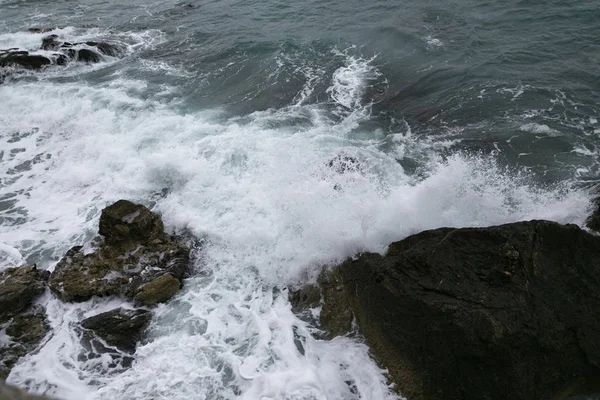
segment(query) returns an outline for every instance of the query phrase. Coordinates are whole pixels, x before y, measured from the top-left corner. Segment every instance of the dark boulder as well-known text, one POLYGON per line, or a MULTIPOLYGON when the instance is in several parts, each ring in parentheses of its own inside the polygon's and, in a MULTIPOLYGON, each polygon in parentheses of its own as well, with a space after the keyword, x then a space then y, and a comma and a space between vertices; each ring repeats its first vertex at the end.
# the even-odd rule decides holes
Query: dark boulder
POLYGON ((49 330, 49 327, 46 321, 45 309, 37 308, 16 316, 5 329, 6 335, 11 339, 0 347, 0 379, 5 380, 12 368, 20 358, 34 351, 49 330))
MULTIPOLYGON (((576 226, 543 221, 530 221, 485 228, 444 228, 422 232, 390 245, 386 255, 366 253, 337 267, 324 291, 323 319, 343 313, 338 308, 347 305, 378 361, 386 367, 401 393, 409 399, 559 399, 578 394, 600 393, 600 241, 600 237, 588 233, 576 226), (338 292, 338 297, 327 299, 327 290, 338 292)), ((347 318, 343 318, 339 327, 348 327, 347 318)))
POLYGON ((99 232, 105 239, 107 243, 119 243, 129 241, 150 241, 156 239, 161 239, 165 236, 163 231, 164 227, 162 221, 159 216, 153 213, 147 208, 141 205, 125 200, 120 200, 115 203, 105 208, 102 212, 99 224, 99 232))
POLYGON ((182 280, 188 276, 190 271, 189 248, 182 239, 164 234, 162 219, 145 207, 124 200, 120 200, 102 211, 100 219, 100 232, 105 238, 95 253, 84 254, 80 246, 74 247, 60 260, 50 278, 49 287, 65 301, 85 301, 95 296, 123 295, 132 299, 136 299, 146 305, 153 304, 152 298, 161 303, 171 297, 181 286, 182 280), (156 284, 157 278, 169 274, 168 278, 160 278, 156 284), (161 289, 161 294, 149 289, 161 289))
POLYGON ((8 268, 0 273, 0 323, 5 322, 29 308, 34 300, 44 292, 49 274, 47 271, 40 271, 34 266, 14 268, 8 268))
POLYGON ((140 309, 132 310, 118 308, 113 310, 93 316, 82 321, 82 327, 92 331, 109 344, 128 352, 133 352, 137 343, 140 339, 142 331, 146 328, 151 319, 151 315, 150 311, 140 309))
POLYGON ((30 70, 38 70, 44 67, 52 64, 51 59, 41 55, 31 54, 26 51, 8 51, 0 50, 0 67, 4 68, 9 67, 18 67, 30 70))
POLYGON ((42 40, 42 44, 41 49, 48 51, 53 51, 58 50, 61 46, 61 42, 58 41, 58 36, 53 34, 45 37, 42 40))
POLYGON ((97 53, 93 51, 88 49, 83 48, 78 50, 69 50, 69 52, 74 52, 72 58, 80 62, 91 63, 96 63, 102 61, 102 56, 97 53))
POLYGON ((119 49, 119 48, 114 45, 104 42, 95 42, 89 41, 85 43, 87 46, 94 47, 98 50, 101 54, 109 56, 116 57, 121 53, 119 49))
MULTIPOLYGON (((586 223, 587 228, 593 231, 600 233, 600 197, 597 197, 593 203, 593 211, 591 215, 587 218, 586 223)), ((597 193, 600 189, 596 189, 597 193)))
POLYGON ((151 305, 166 302, 176 294, 181 289, 181 281, 168 273, 159 276, 141 286, 134 298, 138 302, 145 305, 151 305))
POLYGON ((290 292, 289 299, 292 306, 295 311, 300 311, 308 308, 312 308, 316 307, 320 304, 321 298, 321 289, 316 285, 307 285, 296 290, 293 290, 290 292))

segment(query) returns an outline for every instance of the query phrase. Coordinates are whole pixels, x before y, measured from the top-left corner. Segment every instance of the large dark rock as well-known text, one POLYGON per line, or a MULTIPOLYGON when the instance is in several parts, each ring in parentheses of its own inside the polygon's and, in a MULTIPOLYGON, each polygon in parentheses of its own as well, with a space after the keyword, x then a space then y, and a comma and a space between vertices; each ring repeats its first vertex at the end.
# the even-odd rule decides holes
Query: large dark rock
POLYGON ((137 302, 146 305, 151 305, 168 301, 171 298, 181 289, 181 281, 168 273, 161 275, 140 287, 134 298, 137 302))
POLYGON ((121 50, 116 46, 105 42, 97 42, 89 41, 84 43, 88 46, 93 47, 94 47, 102 54, 110 56, 115 57, 119 56, 121 54, 121 50))
POLYGON ((88 49, 83 48, 78 50, 70 49, 67 54, 72 58, 78 61, 88 63, 96 63, 101 61, 102 59, 101 55, 93 51, 88 49))
MULTIPOLYGON (((337 267, 328 286, 324 287, 323 323, 331 325, 327 315, 337 318, 345 304, 352 311, 360 329, 377 359, 389 372, 400 392, 410 400, 431 399, 558 399, 577 394, 600 393, 600 270, 600 237, 588 233, 576 226, 543 221, 531 221, 486 228, 445 228, 422 232, 390 245, 386 256, 366 253, 337 267), (328 299, 327 291, 338 293, 328 299)), ((348 318, 340 318, 338 334, 348 327, 348 318)))
MULTIPOLYGON (((39 70, 52 65, 64 66, 71 61, 75 61, 89 63, 96 63, 102 61, 105 56, 117 57, 122 54, 118 46, 105 42, 88 41, 84 43, 71 43, 60 40, 59 36, 55 34, 51 34, 43 38, 40 49, 50 53, 37 54, 16 48, 5 50, 0 50, 0 83, 8 76, 16 72, 21 73, 25 70, 39 70)), ((31 28, 30 32, 36 33, 49 32, 56 28, 31 28)))
POLYGON ((159 216, 153 213, 147 208, 141 205, 125 200, 120 200, 115 203, 105 208, 102 212, 99 224, 99 233, 104 236, 107 243, 117 243, 134 240, 147 241, 155 239, 160 239, 164 237, 164 229, 162 221, 159 216))
POLYGON ((108 344, 113 345, 125 351, 133 352, 142 332, 147 326, 151 318, 151 314, 149 311, 140 309, 134 310, 129 310, 118 308, 113 310, 93 316, 82 321, 82 327, 92 331, 101 338, 105 340, 108 344))
MULTIPOLYGON (((587 218, 586 222, 586 226, 591 230, 600 233, 600 197, 596 197, 593 203, 594 208, 592 214, 587 218)), ((597 193, 600 189, 596 188, 597 193)))
POLYGON ((105 238, 95 253, 84 254, 79 246, 73 248, 60 260, 50 278, 49 283, 51 289, 65 301, 84 301, 94 296, 124 295, 129 298, 138 300, 147 305, 168 300, 175 292, 174 287, 180 288, 182 280, 188 276, 190 271, 189 248, 181 239, 165 234, 161 218, 143 206, 122 200, 104 209, 100 218, 100 232, 105 238), (143 295, 156 288, 165 290, 151 297, 143 295), (159 278, 158 283, 169 280, 166 285, 151 284, 159 278))
POLYGON ((8 268, 0 273, 0 323, 4 322, 24 311, 30 307, 34 299, 44 292, 49 273, 46 271, 40 271, 34 266, 14 268, 8 268))
POLYGON ((38 70, 44 67, 52 64, 51 59, 41 55, 31 54, 26 51, 10 51, 0 50, 0 67, 4 68, 9 67, 18 67, 30 70, 38 70))
POLYGON ((5 331, 10 341, 3 343, 0 349, 0 380, 5 380, 12 368, 20 358, 35 350, 43 338, 49 332, 49 327, 46 321, 45 309, 40 308, 30 310, 26 313, 20 314, 13 318, 9 325, 6 327, 5 331))

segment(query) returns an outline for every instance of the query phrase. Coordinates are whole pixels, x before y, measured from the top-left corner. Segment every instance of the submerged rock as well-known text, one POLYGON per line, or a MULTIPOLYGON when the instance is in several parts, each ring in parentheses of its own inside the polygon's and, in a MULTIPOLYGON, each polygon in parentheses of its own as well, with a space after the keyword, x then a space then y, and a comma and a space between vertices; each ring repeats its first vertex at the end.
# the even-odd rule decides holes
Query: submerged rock
POLYGON ((386 367, 401 393, 409 399, 535 399, 564 398, 577 394, 600 393, 600 269, 600 237, 592 235, 575 226, 543 221, 530 221, 485 228, 444 228, 422 232, 390 245, 386 256, 366 253, 337 267, 326 279, 321 320, 324 325, 332 324, 332 333, 341 334, 350 327, 347 313, 351 312, 378 361, 386 367))
MULTIPOLYGON (((161 280, 177 281, 177 291, 181 286, 182 280, 188 276, 190 271, 189 249, 182 240, 164 233, 161 218, 142 205, 122 200, 104 209, 100 218, 100 232, 105 238, 95 253, 84 254, 80 246, 74 247, 60 260, 50 278, 49 285, 52 290, 65 301, 85 301, 95 296, 123 295, 131 299, 137 298, 145 304, 151 304, 147 294, 152 287, 144 289, 146 284, 150 284, 158 278, 167 274, 170 276, 161 280)), ((175 285, 172 281, 169 285, 158 287, 165 292, 153 296, 160 301, 165 301, 176 293, 175 285)))
POLYGON ((45 290, 46 282, 50 273, 46 271, 39 271, 34 264, 33 266, 14 268, 8 268, 0 273, 0 323, 4 322, 24 311, 30 307, 34 299, 41 295, 45 290))
POLYGON ((124 351, 133 352, 142 332, 147 326, 151 318, 151 312, 146 310, 139 309, 135 310, 127 310, 122 308, 118 308, 113 310, 99 314, 83 320, 81 324, 83 328, 93 331, 97 335, 111 345, 115 346, 124 351))
POLYGON ((0 379, 5 380, 12 368, 20 358, 35 350, 43 338, 49 332, 49 327, 46 321, 45 309, 37 308, 13 318, 9 325, 5 329, 6 334, 11 341, 3 344, 0 348, 0 379))

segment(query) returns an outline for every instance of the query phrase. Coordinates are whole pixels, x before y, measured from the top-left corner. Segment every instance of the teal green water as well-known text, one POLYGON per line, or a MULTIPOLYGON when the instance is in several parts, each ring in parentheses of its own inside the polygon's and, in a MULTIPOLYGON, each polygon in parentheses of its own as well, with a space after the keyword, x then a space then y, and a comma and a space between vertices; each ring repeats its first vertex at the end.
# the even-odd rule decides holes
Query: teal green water
POLYGON ((484 2, 478 1, 376 1, 372 2, 352 1, 200 1, 190 2, 21 1, 3 0, 1 6, 0 26, 5 31, 13 32, 33 26, 73 26, 93 24, 115 31, 160 30, 167 38, 160 46, 142 51, 132 59, 104 70, 73 78, 93 82, 106 80, 119 68, 127 77, 147 79, 149 96, 160 90, 161 84, 177 85, 184 109, 193 110, 223 106, 233 114, 245 114, 269 108, 279 108, 291 103, 310 75, 315 79, 314 89, 306 102, 327 102, 328 76, 344 63, 344 57, 336 56, 332 50, 370 59, 382 74, 370 83, 375 89, 366 93, 364 101, 374 101, 370 129, 380 129, 385 133, 397 133, 409 127, 418 136, 442 141, 459 140, 452 148, 488 152, 498 149, 506 163, 530 167, 548 182, 573 177, 585 181, 595 181, 598 174, 596 159, 599 132, 600 66, 600 6, 593 0, 484 2), (139 59, 161 61, 185 71, 187 75, 181 78, 136 71, 139 59))

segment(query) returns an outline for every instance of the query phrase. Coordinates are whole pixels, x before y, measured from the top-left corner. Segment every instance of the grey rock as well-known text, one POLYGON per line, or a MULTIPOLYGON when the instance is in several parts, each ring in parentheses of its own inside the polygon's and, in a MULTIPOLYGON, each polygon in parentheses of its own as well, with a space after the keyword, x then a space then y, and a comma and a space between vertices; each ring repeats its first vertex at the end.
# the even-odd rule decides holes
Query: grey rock
POLYGON ((46 321, 46 316, 44 308, 37 308, 16 316, 12 320, 6 328, 6 334, 10 337, 10 342, 0 347, 0 379, 5 380, 12 368, 20 358, 35 350, 41 341, 49 331, 49 327, 46 321))
POLYGON ((82 321, 82 327, 92 331, 109 344, 117 347, 125 351, 131 352, 135 350, 135 347, 141 336, 142 332, 146 327, 151 319, 151 314, 149 311, 140 309, 134 310, 127 310, 122 308, 118 308, 113 310, 93 316, 82 321))
POLYGON ((45 291, 46 284, 49 274, 47 271, 40 271, 34 266, 14 268, 8 268, 0 273, 0 323, 8 321, 10 318, 15 316, 29 308, 34 300, 45 291))

